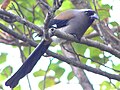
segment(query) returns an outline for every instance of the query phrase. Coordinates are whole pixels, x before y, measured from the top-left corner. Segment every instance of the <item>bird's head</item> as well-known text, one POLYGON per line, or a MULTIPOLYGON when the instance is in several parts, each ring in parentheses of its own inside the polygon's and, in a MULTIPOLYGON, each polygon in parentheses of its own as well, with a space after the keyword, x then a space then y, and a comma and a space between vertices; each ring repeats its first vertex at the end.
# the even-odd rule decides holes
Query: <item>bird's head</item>
POLYGON ((94 20, 95 19, 99 19, 99 18, 95 11, 91 9, 82 9, 79 11, 84 13, 84 15, 85 15, 91 19, 94 20))

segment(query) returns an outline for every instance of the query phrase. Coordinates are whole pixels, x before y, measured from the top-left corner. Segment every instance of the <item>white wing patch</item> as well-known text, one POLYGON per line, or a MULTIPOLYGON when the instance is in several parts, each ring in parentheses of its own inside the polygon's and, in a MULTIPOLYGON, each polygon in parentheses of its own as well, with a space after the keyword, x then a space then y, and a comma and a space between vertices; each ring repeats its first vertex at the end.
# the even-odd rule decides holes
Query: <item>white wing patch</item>
POLYGON ((57 24, 55 24, 51 25, 55 28, 57 28, 57 24))

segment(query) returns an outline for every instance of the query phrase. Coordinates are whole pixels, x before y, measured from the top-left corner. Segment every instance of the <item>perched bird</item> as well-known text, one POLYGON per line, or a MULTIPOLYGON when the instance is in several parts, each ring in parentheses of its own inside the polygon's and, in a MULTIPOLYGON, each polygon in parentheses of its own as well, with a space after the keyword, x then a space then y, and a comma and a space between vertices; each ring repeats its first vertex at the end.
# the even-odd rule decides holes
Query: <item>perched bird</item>
MULTIPOLYGON (((60 30, 61 31, 75 36, 80 40, 83 35, 88 28, 93 22, 96 19, 98 19, 98 17, 94 10, 88 9, 70 9, 72 10, 68 10, 61 13, 52 19, 50 21, 48 27, 51 28, 56 28, 56 30, 60 30)), ((19 80, 29 73, 30 73, 33 68, 37 62, 46 51, 50 45, 51 43, 51 41, 48 41, 44 39, 45 40, 41 41, 35 49, 29 56, 28 58, 19 69, 10 79, 6 81, 5 85, 8 86, 10 86, 10 88, 13 88, 18 84, 19 80)), ((52 39, 53 41, 57 41, 53 38, 52 39)), ((55 39, 62 40, 58 38, 57 38, 55 39)))

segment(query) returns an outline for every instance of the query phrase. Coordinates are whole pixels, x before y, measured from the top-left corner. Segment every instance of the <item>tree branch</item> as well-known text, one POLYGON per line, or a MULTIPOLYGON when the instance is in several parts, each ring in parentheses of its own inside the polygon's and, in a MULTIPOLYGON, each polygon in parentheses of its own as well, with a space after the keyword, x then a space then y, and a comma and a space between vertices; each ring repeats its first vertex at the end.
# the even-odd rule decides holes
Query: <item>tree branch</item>
POLYGON ((27 38, 26 36, 22 35, 19 34, 12 30, 0 23, 0 29, 1 29, 6 32, 18 39, 23 40, 21 41, 27 42, 32 46, 36 47, 37 45, 38 44, 33 41, 27 38))
POLYGON ((53 56, 53 57, 65 62, 71 65, 81 68, 94 73, 102 75, 109 78, 110 79, 114 79, 120 81, 120 76, 118 75, 108 73, 99 69, 94 68, 87 65, 83 64, 78 61, 73 60, 65 57, 63 56, 50 51, 47 51, 46 53, 51 56, 53 56))
POLYGON ((114 49, 113 48, 106 45, 97 41, 92 40, 84 37, 81 38, 81 41, 77 40, 79 39, 74 38, 74 36, 69 34, 64 33, 57 30, 53 30, 52 33, 56 36, 60 38, 61 38, 71 41, 78 43, 85 44, 89 46, 97 48, 101 50, 106 51, 114 55, 119 58, 120 58, 120 52, 118 50, 114 49))
POLYGON ((38 32, 42 34, 43 34, 43 29, 37 26, 30 22, 26 20, 25 19, 13 14, 8 12, 1 9, 0 10, 0 18, 9 23, 19 22, 19 23, 23 24, 32 29, 33 29, 38 32))
MULTIPOLYGON (((48 50, 47 49, 46 53, 51 56, 53 56, 53 57, 65 62, 72 65, 86 70, 91 72, 105 76, 109 78, 110 79, 114 79, 120 81, 120 76, 118 75, 108 73, 99 69, 94 68, 87 65, 83 64, 78 61, 73 60, 65 57, 61 55, 54 53, 48 50)), ((27 42, 32 46, 36 47, 37 45, 37 43, 31 40, 26 37, 19 34, 5 26, 0 23, 0 29, 1 29, 6 32, 12 35, 16 38, 21 40, 25 42, 27 42)))
MULTIPOLYGON (((52 31, 55 33, 53 34, 61 38, 72 41, 79 43, 85 44, 89 46, 95 47, 104 51, 106 51, 114 55, 119 58, 120 58, 120 52, 117 50, 107 46, 107 45, 100 43, 96 41, 94 41, 90 39, 84 38, 84 36, 81 40, 81 42, 76 39, 71 35, 66 34, 58 31, 56 30, 52 31)), ((26 20, 20 17, 6 11, 0 9, 0 19, 1 18, 6 21, 5 19, 1 17, 2 16, 6 16, 12 19, 9 19, 15 22, 16 21, 20 22, 20 23, 25 25, 37 31, 41 32, 42 35, 43 33, 43 32, 42 28, 41 28, 26 20)), ((2 25, 3 27, 5 26, 3 25, 2 25)), ((0 27, 1 29, 3 28, 1 27, 0 27)), ((10 32, 8 31, 7 31, 8 33, 10 32)))

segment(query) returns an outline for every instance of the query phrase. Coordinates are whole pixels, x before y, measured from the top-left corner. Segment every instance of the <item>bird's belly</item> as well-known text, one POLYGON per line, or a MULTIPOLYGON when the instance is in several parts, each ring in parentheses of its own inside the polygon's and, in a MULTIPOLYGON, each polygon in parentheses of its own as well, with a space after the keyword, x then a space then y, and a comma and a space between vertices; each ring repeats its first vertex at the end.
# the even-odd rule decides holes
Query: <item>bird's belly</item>
POLYGON ((52 36, 51 38, 54 43, 59 43, 60 44, 65 42, 67 41, 61 38, 56 37, 58 36, 52 36))

